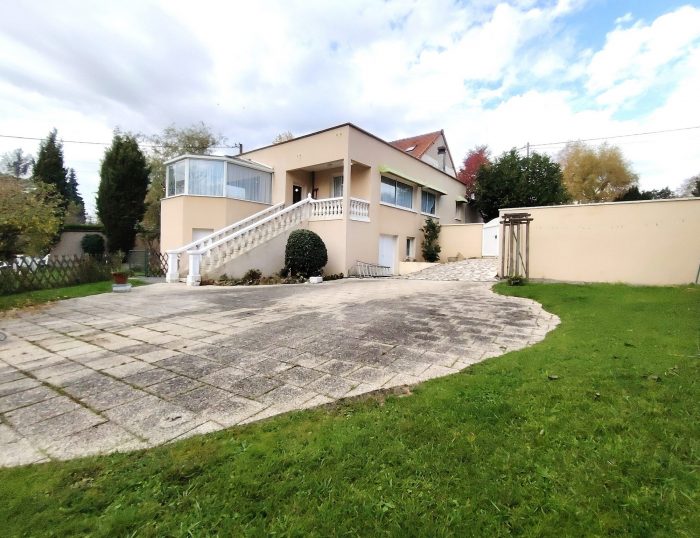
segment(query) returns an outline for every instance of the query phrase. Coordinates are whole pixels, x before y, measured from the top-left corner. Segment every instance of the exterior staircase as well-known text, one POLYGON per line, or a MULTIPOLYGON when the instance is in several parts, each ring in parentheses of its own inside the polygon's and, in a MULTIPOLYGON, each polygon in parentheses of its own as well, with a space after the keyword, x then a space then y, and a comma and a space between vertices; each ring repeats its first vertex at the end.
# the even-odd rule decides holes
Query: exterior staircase
POLYGON ((317 202, 309 197, 285 209, 283 204, 278 204, 219 230, 203 238, 168 252, 168 269, 166 277, 167 282, 176 282, 180 280, 180 256, 187 253, 189 266, 186 281, 188 285, 198 285, 201 280, 201 273, 205 274, 217 268, 309 219, 314 212, 313 207, 317 202))
MULTIPOLYGON (((168 259, 167 282, 180 282, 180 263, 182 255, 187 254, 188 263, 187 284, 197 286, 201 281, 201 275, 212 273, 244 254, 282 234, 309 221, 335 220, 343 218, 343 197, 314 200, 311 196, 286 208, 283 203, 277 204, 179 248, 167 251, 168 259)), ((351 220, 369 222, 369 201, 350 197, 349 202, 349 216, 351 220)))

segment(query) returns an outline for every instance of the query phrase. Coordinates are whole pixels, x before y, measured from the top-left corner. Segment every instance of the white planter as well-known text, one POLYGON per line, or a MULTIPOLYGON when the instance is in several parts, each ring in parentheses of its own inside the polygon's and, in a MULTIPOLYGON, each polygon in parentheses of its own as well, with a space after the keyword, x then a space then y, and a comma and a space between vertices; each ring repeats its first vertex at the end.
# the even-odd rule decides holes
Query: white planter
POLYGON ((129 292, 131 289, 131 284, 127 283, 128 284, 113 284, 112 287, 113 292, 120 293, 129 292))
POLYGON ((312 284, 318 284, 322 282, 323 281, 323 277, 319 276, 314 276, 316 277, 311 277, 309 278, 309 282, 312 284))

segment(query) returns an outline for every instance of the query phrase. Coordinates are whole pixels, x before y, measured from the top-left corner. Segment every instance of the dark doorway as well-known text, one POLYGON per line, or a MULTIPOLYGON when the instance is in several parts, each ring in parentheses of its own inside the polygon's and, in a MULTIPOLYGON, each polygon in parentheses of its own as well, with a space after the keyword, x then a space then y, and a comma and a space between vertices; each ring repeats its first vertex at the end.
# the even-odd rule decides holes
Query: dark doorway
POLYGON ((302 187, 297 185, 293 185, 293 198, 292 200, 293 204, 300 202, 302 198, 302 187))

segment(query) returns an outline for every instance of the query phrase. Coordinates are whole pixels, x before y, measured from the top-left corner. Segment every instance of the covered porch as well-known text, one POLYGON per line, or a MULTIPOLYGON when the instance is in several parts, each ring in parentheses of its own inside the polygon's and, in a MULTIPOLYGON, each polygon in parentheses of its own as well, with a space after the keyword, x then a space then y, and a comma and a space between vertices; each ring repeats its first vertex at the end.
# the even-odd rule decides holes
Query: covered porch
POLYGON ((314 200, 311 211, 310 220, 329 220, 342 219, 346 214, 350 220, 370 222, 370 167, 359 162, 341 159, 293 169, 287 171, 285 181, 285 203, 290 204, 297 203, 304 198, 309 197, 314 200))

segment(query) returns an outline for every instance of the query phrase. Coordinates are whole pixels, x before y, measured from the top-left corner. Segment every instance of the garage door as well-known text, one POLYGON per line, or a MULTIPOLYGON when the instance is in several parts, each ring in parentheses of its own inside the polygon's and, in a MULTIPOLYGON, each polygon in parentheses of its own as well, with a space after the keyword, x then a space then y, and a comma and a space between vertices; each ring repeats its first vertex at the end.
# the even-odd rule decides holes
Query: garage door
POLYGON ((380 235, 379 240, 379 250, 378 263, 379 265, 389 267, 393 275, 394 273, 396 252, 397 236, 384 235, 380 235))

